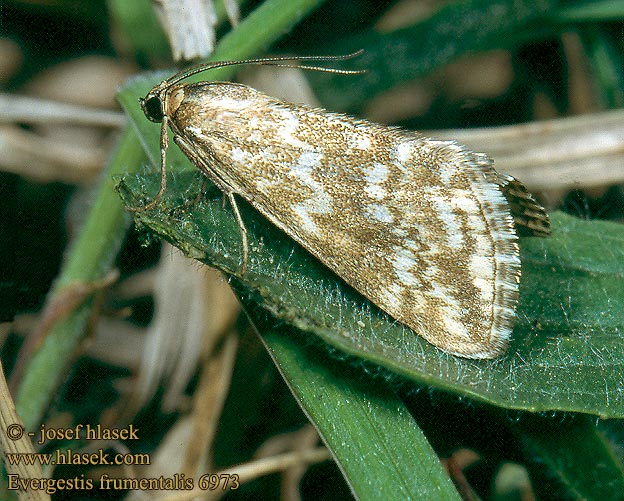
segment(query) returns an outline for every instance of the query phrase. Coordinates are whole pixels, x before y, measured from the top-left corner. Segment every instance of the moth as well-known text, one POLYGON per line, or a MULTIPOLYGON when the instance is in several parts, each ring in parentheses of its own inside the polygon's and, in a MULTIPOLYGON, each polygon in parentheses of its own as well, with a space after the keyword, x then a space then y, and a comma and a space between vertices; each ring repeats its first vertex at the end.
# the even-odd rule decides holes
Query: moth
MULTIPOLYGON (((542 237, 550 233, 547 213, 517 179, 496 173, 491 160, 484 154, 474 152, 454 142, 430 139, 416 132, 383 125, 325 110, 278 100, 241 83, 221 82, 182 83, 186 78, 202 71, 235 64, 278 64, 295 58, 267 58, 209 63, 180 72, 152 88, 140 104, 148 120, 160 123, 161 183, 157 196, 142 209, 152 208, 166 188, 166 153, 171 129, 174 141, 192 163, 227 196, 241 231, 244 274, 248 256, 246 230, 235 199, 239 196, 381 309, 437 347, 453 355, 472 358, 493 358, 503 353, 513 330, 521 269, 516 225, 542 237)), ((352 56, 298 57, 298 61, 346 59, 352 56)), ((345 70, 304 66, 302 68, 349 73, 345 70)))

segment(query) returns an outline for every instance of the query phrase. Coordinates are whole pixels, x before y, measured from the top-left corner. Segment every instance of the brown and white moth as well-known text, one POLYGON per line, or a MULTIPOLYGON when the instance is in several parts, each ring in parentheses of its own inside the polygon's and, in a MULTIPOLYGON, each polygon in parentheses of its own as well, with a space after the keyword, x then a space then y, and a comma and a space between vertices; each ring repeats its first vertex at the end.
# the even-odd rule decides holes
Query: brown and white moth
MULTIPOLYGON (((384 311, 439 348, 451 354, 473 358, 493 358, 504 352, 514 323, 521 267, 515 225, 522 225, 538 236, 549 234, 549 217, 518 180, 496 173, 489 158, 450 141, 436 141, 418 133, 275 99, 243 84, 225 82, 179 83, 199 71, 235 64, 277 64, 287 57, 213 63, 181 72, 155 86, 140 103, 148 119, 161 124, 161 188, 154 201, 143 208, 152 207, 164 189, 169 126, 175 142, 195 166, 228 197, 241 230, 243 242, 243 270, 247 261, 247 235, 234 195, 241 196, 258 211, 384 311)), ((308 57, 297 60, 340 59, 351 56, 308 57)))

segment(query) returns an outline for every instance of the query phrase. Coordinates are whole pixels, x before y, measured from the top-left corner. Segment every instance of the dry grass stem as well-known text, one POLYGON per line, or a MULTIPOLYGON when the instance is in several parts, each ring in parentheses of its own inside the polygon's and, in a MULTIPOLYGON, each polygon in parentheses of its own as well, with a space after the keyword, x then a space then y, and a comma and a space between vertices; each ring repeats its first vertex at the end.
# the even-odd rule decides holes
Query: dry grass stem
MULTIPOLYGON (((328 449, 324 447, 316 447, 304 451, 290 452, 241 464, 215 473, 217 475, 238 475, 241 484, 272 473, 280 472, 297 465, 312 464, 319 463, 331 459, 331 455, 328 449)), ((209 499, 214 499, 224 494, 224 492, 214 491, 207 492, 197 488, 191 491, 184 492, 160 498, 169 501, 183 501, 192 499, 198 496, 207 496, 211 494, 216 497, 209 499)))
POLYGON ((204 365, 198 388, 193 397, 193 440, 189 445, 182 471, 190 476, 201 473, 210 467, 209 455, 211 451, 222 410, 229 390, 238 346, 238 335, 233 331, 225 339, 222 348, 204 365))
POLYGON ((157 11, 170 43, 174 60, 178 61, 185 60, 191 60, 207 57, 213 52, 216 38, 215 29, 217 18, 212 0, 160 0, 154 3, 158 6, 157 11))
POLYGON ((12 126, 0 126, 0 170, 16 174, 37 182, 62 182, 70 184, 84 184, 91 183, 99 172, 108 154, 104 148, 88 147, 62 142, 57 139, 49 139, 32 132, 12 126))
POLYGON ((0 93, 0 121, 7 123, 47 124, 56 123, 116 128, 124 126, 127 122, 127 118, 124 113, 115 111, 95 108, 45 99, 11 94, 0 93))
MULTIPOLYGON (((23 424, 21 419, 17 414, 13 400, 8 388, 4 375, 4 371, 0 363, 0 445, 4 454, 11 453, 22 453, 29 454, 34 453, 34 449, 26 430, 22 434, 18 431, 23 429, 23 424), (12 435, 15 439, 10 439, 8 435, 12 435)), ((9 461, 4 461, 5 468, 7 473, 17 475, 21 478, 36 479, 44 478, 40 463, 36 463, 32 465, 26 465, 23 461, 16 465, 11 464, 9 461)), ((50 496, 43 491, 39 490, 31 490, 27 491, 20 491, 19 495, 19 499, 24 501, 45 500, 49 500, 50 496)))
POLYGON ((530 190, 539 191, 604 186, 624 182, 624 110, 606 112, 502 127, 435 131, 427 133, 438 139, 453 139, 477 151, 485 152, 494 159, 498 170, 518 177, 530 190))
POLYGON ((136 413, 152 396, 162 381, 167 380, 162 406, 167 413, 178 408, 181 396, 195 371, 202 353, 210 353, 211 348, 229 329, 238 314, 238 303, 219 273, 187 258, 169 245, 164 245, 159 272, 154 285, 155 315, 147 333, 142 363, 134 393, 130 398, 131 404, 126 411, 131 414, 136 413))

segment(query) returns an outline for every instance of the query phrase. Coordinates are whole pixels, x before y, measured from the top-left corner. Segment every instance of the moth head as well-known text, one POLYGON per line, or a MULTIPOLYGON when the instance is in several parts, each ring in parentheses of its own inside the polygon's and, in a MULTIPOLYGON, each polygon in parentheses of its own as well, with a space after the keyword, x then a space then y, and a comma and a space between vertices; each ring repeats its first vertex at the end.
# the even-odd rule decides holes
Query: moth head
POLYGON ((315 66, 309 66, 298 64, 282 64, 285 62, 297 60, 302 61, 336 61, 349 59, 364 53, 360 50, 350 54, 335 56, 320 56, 276 57, 252 59, 237 61, 221 61, 201 64, 182 71, 165 80, 153 88, 145 97, 139 99, 140 106, 148 120, 158 123, 162 122, 166 112, 170 112, 170 105, 175 109, 184 96, 183 85, 175 85, 183 80, 201 72, 226 66, 250 64, 255 65, 270 65, 286 67, 293 67, 308 70, 342 74, 359 74, 365 72, 361 70, 345 70, 315 66), (171 92, 171 90, 176 89, 181 92, 171 92), (176 103, 170 103, 170 99, 176 103))
POLYGON ((159 93, 156 93, 152 90, 147 94, 145 98, 140 98, 139 101, 141 107, 147 119, 153 122, 157 123, 161 123, 164 115, 162 107, 163 103, 159 93))

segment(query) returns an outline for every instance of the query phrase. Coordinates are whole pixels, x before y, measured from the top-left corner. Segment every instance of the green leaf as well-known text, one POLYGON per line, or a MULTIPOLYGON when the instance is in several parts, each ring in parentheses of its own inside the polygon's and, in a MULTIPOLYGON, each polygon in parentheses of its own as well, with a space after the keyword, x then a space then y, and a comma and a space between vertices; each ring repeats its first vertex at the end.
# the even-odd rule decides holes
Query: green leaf
POLYGON ((170 55, 170 48, 153 6, 149 0, 136 0, 129 2, 122 0, 107 0, 109 14, 117 26, 115 33, 117 39, 121 38, 138 59, 143 60, 155 57, 164 59, 170 55))
POLYGON ((513 47, 522 41, 534 41, 554 33, 554 25, 546 20, 558 12, 559 0, 463 0, 449 3, 429 18, 415 24, 387 33, 381 33, 371 30, 343 41, 342 47, 345 53, 360 49, 365 51, 355 64, 367 72, 349 80, 334 74, 312 73, 307 76, 314 85, 315 92, 323 104, 333 110, 356 110, 373 97, 397 85, 429 74, 434 70, 463 55, 492 49, 513 47))
MULTIPOLYGON (((315 424, 323 440, 327 444, 357 499, 378 499, 393 500, 416 499, 457 500, 459 496, 442 467, 437 456, 405 406, 384 380, 355 372, 347 365, 338 363, 321 350, 300 342, 295 333, 277 332, 265 322, 260 329, 269 352, 303 410, 315 424)), ((258 314, 251 314, 258 319, 258 314)))
MULTIPOLYGON (((576 411, 611 417, 624 417, 624 396, 620 390, 623 385, 621 368, 624 352, 622 334, 624 302, 620 281, 624 270, 624 227, 612 223, 583 221, 561 214, 553 215, 553 236, 547 239, 527 238, 521 241, 523 267, 517 323, 513 341, 506 355, 491 361, 467 360, 445 354, 390 318, 348 286, 304 250, 242 202, 241 209, 249 234, 250 259, 247 275, 241 277, 241 243, 239 230, 229 207, 224 207, 221 195, 212 190, 199 203, 191 203, 201 189, 201 176, 173 145, 168 152, 170 163, 179 170, 169 180, 169 187, 156 210, 136 213, 137 222, 148 227, 190 255, 222 270, 230 275, 240 295, 302 331, 315 334, 331 345, 349 354, 372 362, 418 382, 503 407, 533 411, 554 410, 576 411)), ((139 205, 157 193, 158 173, 144 176, 124 178, 120 188, 126 204, 139 205)), ((140 135, 144 137, 152 157, 157 158, 158 128, 130 109, 140 135)), ((137 89, 127 88, 121 94, 132 94, 137 89)), ((125 95, 121 102, 134 102, 125 95)))
POLYGON ((615 20, 621 20, 624 15, 624 4, 618 0, 588 0, 567 6, 557 13, 556 20, 562 22, 586 22, 615 20))
POLYGON ((594 499, 621 499, 624 491, 624 472, 621 464, 614 454, 610 446, 590 416, 572 415, 547 418, 525 414, 519 423, 513 426, 524 449, 534 458, 533 481, 538 499, 577 499, 581 500, 594 499))

